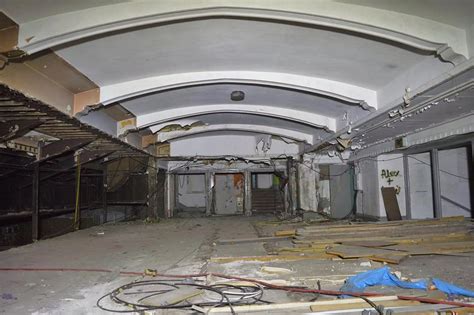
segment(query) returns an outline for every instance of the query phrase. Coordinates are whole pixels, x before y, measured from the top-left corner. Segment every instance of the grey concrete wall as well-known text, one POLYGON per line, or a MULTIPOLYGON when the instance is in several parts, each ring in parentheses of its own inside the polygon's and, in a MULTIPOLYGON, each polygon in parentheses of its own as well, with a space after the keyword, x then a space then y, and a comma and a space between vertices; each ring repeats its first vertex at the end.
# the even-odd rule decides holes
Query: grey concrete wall
POLYGON ((176 179, 178 208, 183 209, 204 209, 206 206, 206 195, 205 174, 193 174, 191 175, 177 175, 176 179))

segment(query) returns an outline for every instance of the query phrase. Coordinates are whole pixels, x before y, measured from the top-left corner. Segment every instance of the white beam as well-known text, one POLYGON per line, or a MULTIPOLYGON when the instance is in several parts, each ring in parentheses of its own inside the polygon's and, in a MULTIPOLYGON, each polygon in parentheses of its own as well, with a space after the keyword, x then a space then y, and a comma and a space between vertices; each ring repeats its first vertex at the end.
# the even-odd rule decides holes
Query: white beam
POLYGON ((219 113, 242 113, 266 116, 279 118, 287 120, 294 121, 319 128, 325 128, 332 131, 336 131, 336 120, 333 118, 309 112, 271 106, 255 105, 227 104, 220 104, 218 105, 205 105, 184 107, 154 112, 149 114, 137 116, 137 128, 144 128, 170 121, 176 120, 182 118, 187 118, 199 115, 219 113))
POLYGON ((159 1, 149 0, 110 4, 54 15, 20 24, 19 47, 29 53, 33 53, 62 44, 90 36, 133 27, 190 19, 216 17, 255 18, 276 21, 294 22, 344 30, 382 38, 425 50, 436 51, 440 48, 438 44, 446 44, 456 52, 468 57, 468 46, 465 30, 435 21, 422 18, 418 16, 347 3, 307 0, 291 1, 219 0, 163 0, 159 1))
MULTIPOLYGON (((245 132, 269 134, 272 135, 286 138, 311 144, 313 143, 313 135, 297 131, 285 129, 277 127, 259 125, 239 124, 218 124, 216 125, 197 126, 187 130, 181 130, 166 132, 159 132, 157 135, 157 140, 161 142, 167 141, 198 134, 220 131, 241 131, 245 132)), ((155 132, 152 126, 151 128, 152 132, 155 132)))
POLYGON ((176 88, 216 83, 236 83, 257 84, 294 89, 332 97, 344 101, 354 103, 358 103, 365 107, 378 108, 376 91, 358 86, 337 81, 314 77, 274 72, 238 71, 210 71, 208 72, 201 72, 181 73, 144 78, 101 87, 100 93, 101 99, 101 103, 105 105, 141 95, 176 88))

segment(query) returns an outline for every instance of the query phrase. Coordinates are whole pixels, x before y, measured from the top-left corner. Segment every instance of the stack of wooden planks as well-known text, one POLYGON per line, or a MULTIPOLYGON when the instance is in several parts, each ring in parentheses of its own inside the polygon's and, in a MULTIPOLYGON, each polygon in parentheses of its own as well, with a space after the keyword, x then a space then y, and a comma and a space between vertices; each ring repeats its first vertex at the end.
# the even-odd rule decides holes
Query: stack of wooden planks
POLYGON ((393 221, 389 222, 330 224, 324 224, 309 226, 297 229, 293 241, 294 247, 277 249, 278 255, 299 254, 320 258, 339 257, 343 259, 360 258, 366 258, 371 260, 397 264, 405 258, 414 255, 450 255, 474 252, 473 222, 463 217, 449 217, 441 219, 393 221))
MULTIPOLYGON (((372 310, 371 314, 378 313, 368 303, 358 298, 349 298, 345 299, 337 299, 321 300, 310 302, 295 302, 281 303, 257 304, 234 306, 231 309, 229 306, 211 307, 202 310, 208 314, 228 314, 232 312, 239 314, 247 313, 251 314, 270 313, 284 314, 293 313, 304 314, 302 313, 321 314, 364 314, 372 310)), ((383 306, 384 314, 403 314, 407 315, 434 314, 472 314, 474 308, 464 307, 458 307, 450 305, 440 304, 427 304, 412 300, 403 300, 395 296, 370 297, 371 302, 379 306, 383 306)))

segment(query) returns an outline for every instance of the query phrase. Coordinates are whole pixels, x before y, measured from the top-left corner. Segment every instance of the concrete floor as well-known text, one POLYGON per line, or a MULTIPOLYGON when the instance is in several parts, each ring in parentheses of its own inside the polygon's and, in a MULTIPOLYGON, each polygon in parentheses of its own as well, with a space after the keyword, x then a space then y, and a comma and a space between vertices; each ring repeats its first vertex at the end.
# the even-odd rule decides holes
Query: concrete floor
MULTIPOLYGON (((282 226, 263 228, 257 222, 273 220, 269 217, 214 217, 210 218, 179 218, 152 224, 138 222, 99 226, 2 252, 0 252, 0 268, 96 268, 111 269, 113 273, 56 271, 52 272, 0 271, 0 312, 7 314, 104 314, 95 305, 97 298, 121 285, 132 281, 140 277, 119 275, 117 271, 134 271, 141 272, 146 268, 152 268, 164 273, 187 274, 209 271, 269 280, 274 279, 284 279, 293 283, 312 285, 319 279, 324 289, 338 289, 347 276, 373 268, 377 268, 381 265, 362 266, 360 260, 307 260, 292 262, 236 262, 221 264, 207 262, 210 257, 263 255, 267 254, 263 243, 252 243, 229 245, 216 245, 216 240, 254 237, 272 233, 272 229, 282 229, 282 226), (289 268, 296 272, 285 275, 267 274, 261 271, 261 266, 273 266, 289 268)), ((473 257, 467 254, 466 257, 444 256, 423 256, 409 258, 399 265, 391 268, 411 278, 438 277, 474 290, 474 270, 473 257)), ((277 301, 291 301, 309 299, 308 297, 280 293, 277 301)))

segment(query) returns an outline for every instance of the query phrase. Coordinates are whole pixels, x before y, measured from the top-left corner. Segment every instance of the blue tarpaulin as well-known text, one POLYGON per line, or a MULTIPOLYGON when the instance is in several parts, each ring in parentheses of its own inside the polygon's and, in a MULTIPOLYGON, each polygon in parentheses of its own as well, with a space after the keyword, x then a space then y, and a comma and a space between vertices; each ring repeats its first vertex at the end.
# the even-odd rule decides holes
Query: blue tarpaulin
MULTIPOLYGON (((396 275, 392 274, 390 268, 386 267, 381 267, 383 268, 368 271, 351 277, 347 279, 345 284, 340 290, 344 292, 362 292, 366 287, 379 285, 392 286, 408 289, 414 289, 427 290, 429 285, 429 280, 421 280, 413 282, 400 280, 396 275)), ((454 295, 461 295, 470 297, 474 297, 474 292, 443 281, 439 279, 433 278, 432 282, 436 287, 439 290, 447 294, 454 295)))

